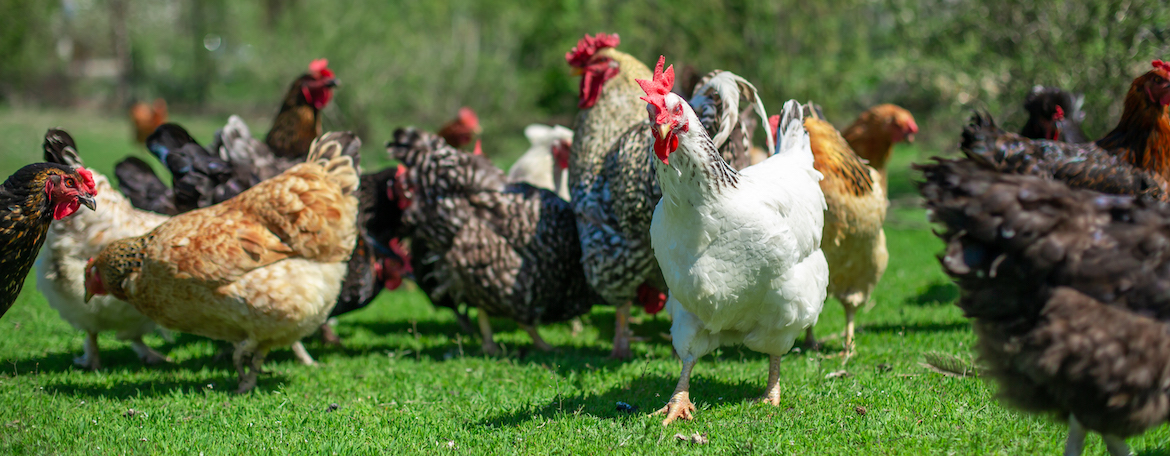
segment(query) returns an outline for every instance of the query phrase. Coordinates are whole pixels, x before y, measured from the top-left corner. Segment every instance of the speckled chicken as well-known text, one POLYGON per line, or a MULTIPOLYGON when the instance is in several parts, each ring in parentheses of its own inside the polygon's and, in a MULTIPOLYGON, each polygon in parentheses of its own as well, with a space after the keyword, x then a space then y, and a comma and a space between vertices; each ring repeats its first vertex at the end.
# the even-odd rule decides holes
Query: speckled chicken
MULTIPOLYGON (((98 173, 93 173, 97 205, 94 211, 83 211, 53 224, 37 261, 37 288, 61 317, 75 328, 86 333, 83 355, 73 360, 76 365, 92 370, 101 369, 101 363, 98 334, 107 331, 115 331, 117 339, 129 341, 133 350, 143 363, 152 364, 167 361, 166 357, 156 352, 143 342, 142 337, 155 330, 156 325, 131 305, 112 296, 99 296, 85 303, 84 269, 88 259, 98 254, 105 245, 114 240, 142 235, 167 220, 167 216, 135 209, 125 197, 113 188, 106 177, 98 173)), ((51 128, 45 135, 44 145, 45 161, 72 167, 82 167, 82 162, 73 139, 66 131, 51 128)))
POLYGON ((92 174, 89 170, 51 163, 35 163, 23 167, 10 176, 0 187, 0 318, 14 304, 46 238, 51 223, 55 220, 61 220, 72 215, 83 205, 92 210, 97 206, 95 198, 97 191, 92 174))
POLYGON ((351 133, 327 133, 313 143, 307 161, 220 204, 177 215, 145 235, 113 241, 88 263, 85 270, 86 297, 107 294, 124 300, 164 327, 237 344, 232 359, 240 378, 239 393, 253 389, 266 354, 271 348, 290 345, 319 328, 335 305, 356 240, 359 180, 356 162, 361 142, 351 133))
POLYGON ((932 218, 946 229, 938 235, 947 245, 941 264, 961 288, 959 306, 973 322, 978 341, 976 348, 999 387, 999 396, 1007 403, 1028 412, 1051 414, 1070 423, 1065 455, 1080 455, 1087 430, 1102 434, 1111 455, 1131 455, 1123 439, 1164 423, 1170 415, 1170 298, 1165 291, 1170 268, 1170 206, 1149 199, 1106 195, 1094 191, 1072 189, 1064 183, 1036 176, 1002 174, 973 160, 942 160, 920 167, 926 178, 919 186, 932 218))
MULTIPOLYGON (((566 56, 567 63, 581 73, 579 105, 569 163, 569 187, 580 236, 585 273, 591 286, 616 310, 613 358, 630 358, 628 319, 632 302, 637 299, 647 312, 658 312, 665 303, 665 284, 650 246, 649 229, 654 208, 661 196, 655 170, 651 124, 645 117, 646 105, 637 99, 643 93, 634 79, 648 79, 653 75, 646 66, 631 56, 615 49, 620 40, 617 35, 584 36, 566 56)), ((763 105, 751 84, 733 73, 716 71, 701 80, 690 101, 726 162, 746 164, 751 141, 751 131, 740 125, 740 99, 746 98, 765 124, 767 119, 763 105)), ((766 132, 768 147, 773 146, 771 132, 766 132)))
POLYGON ((488 316, 508 318, 517 322, 532 338, 537 349, 552 349, 537 333, 537 325, 567 320, 587 312, 599 298, 588 286, 580 262, 580 248, 572 208, 551 191, 524 184, 505 185, 505 174, 483 156, 460 152, 435 135, 412 129, 398 129, 387 149, 405 167, 400 180, 411 196, 405 219, 413 243, 423 243, 430 254, 435 278, 441 285, 432 291, 432 299, 449 294, 453 300, 477 307, 485 354, 496 354, 499 349, 493 338, 488 316))

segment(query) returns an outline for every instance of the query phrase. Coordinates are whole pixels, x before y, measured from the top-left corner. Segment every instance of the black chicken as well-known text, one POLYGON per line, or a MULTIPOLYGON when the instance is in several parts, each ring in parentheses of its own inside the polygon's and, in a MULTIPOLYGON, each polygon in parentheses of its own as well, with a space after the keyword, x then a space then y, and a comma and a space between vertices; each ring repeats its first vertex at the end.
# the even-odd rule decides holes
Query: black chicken
POLYGON ((1029 116, 1019 135, 1031 139, 1044 139, 1077 144, 1090 141, 1081 128, 1085 113, 1081 110, 1084 100, 1084 95, 1074 94, 1059 88, 1041 86, 1037 85, 1031 90, 1025 99, 1024 106, 1029 116))
POLYGON ((44 242, 51 222, 71 215, 83 205, 92 210, 96 208, 94 197, 96 193, 95 183, 91 173, 82 167, 75 168, 51 163, 36 163, 25 166, 9 177, 0 187, 0 288, 0 318, 10 308, 15 301, 44 242))
POLYGON ((1072 189, 1064 183, 1033 176, 1004 175, 971 160, 943 160, 918 167, 926 175, 919 187, 934 220, 946 227, 939 236, 948 244, 940 263, 963 290, 958 305, 974 321, 979 353, 1000 386, 1000 395, 1009 403, 1026 411, 1053 413, 1070 424, 1066 454, 1081 454, 1086 428, 1102 434, 1112 455, 1130 454, 1122 438, 1134 435, 1170 419, 1170 293, 1170 206, 1153 200, 1072 189))

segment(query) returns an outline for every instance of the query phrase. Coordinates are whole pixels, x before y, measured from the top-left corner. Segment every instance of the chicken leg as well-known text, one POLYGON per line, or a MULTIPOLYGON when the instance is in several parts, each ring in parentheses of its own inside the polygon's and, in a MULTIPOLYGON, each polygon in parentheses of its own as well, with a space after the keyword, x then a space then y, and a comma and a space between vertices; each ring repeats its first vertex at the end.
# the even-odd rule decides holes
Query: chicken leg
POLYGON ((652 414, 665 414, 666 418, 662 421, 664 426, 668 425, 678 417, 688 420, 693 420, 693 412, 697 409, 689 398, 689 379, 694 366, 697 360, 694 356, 688 355, 683 361, 679 380, 675 390, 666 406, 652 414))
POLYGON ((89 370, 95 371, 101 368, 99 347, 97 339, 99 335, 95 332, 88 332, 84 345, 84 350, 83 355, 74 359, 74 364, 89 370))
POLYGON ((249 338, 236 345, 232 356, 234 366, 237 371, 239 383, 237 394, 242 394, 247 392, 254 388, 257 382, 258 370, 258 366, 255 362, 257 343, 249 338))
POLYGON ((821 347, 820 343, 816 340, 814 333, 814 326, 809 326, 806 330, 806 334, 805 339, 802 345, 805 350, 819 350, 821 347))
POLYGON ((481 334, 483 340, 482 345, 482 349, 485 354, 493 356, 498 355, 500 352, 499 346, 494 342, 493 335, 493 331, 490 325, 490 320, 488 315, 483 309, 477 309, 477 318, 481 334))
POLYGON ((629 301, 617 307, 615 313, 615 327, 614 346, 609 359, 627 359, 631 358, 630 341, 631 332, 629 328, 629 319, 633 301, 629 301))
POLYGON ((1076 418, 1070 414, 1069 419, 1069 429, 1064 452, 1064 456, 1079 456, 1083 453, 1086 435, 1086 431, 1076 418))
POLYGON ((770 356, 769 376, 766 386, 765 393, 761 400, 777 407, 780 405, 780 397, 779 376, 781 356, 770 356))
POLYGON ((148 346, 144 343, 141 337, 138 337, 131 340, 131 347, 143 364, 153 365, 173 362, 170 358, 159 353, 148 346))
POLYGON ((301 364, 308 366, 316 366, 317 364, 313 358, 304 347, 302 342, 299 340, 292 344, 291 348, 295 356, 301 364))
POLYGON ((554 351, 554 347, 553 347, 545 341, 542 338, 539 334, 536 327, 520 324, 521 328, 525 330, 530 336, 533 341, 534 346, 539 349, 546 352, 554 351))

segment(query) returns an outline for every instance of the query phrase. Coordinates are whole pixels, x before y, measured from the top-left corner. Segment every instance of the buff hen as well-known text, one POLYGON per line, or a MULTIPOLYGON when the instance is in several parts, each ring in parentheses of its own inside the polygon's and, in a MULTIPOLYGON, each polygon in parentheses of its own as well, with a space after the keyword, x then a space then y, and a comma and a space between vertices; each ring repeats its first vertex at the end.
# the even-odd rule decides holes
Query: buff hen
POLYGON ((130 303, 147 316, 167 328, 236 343, 233 359, 240 381, 238 392, 247 392, 255 386, 265 356, 271 348, 291 345, 320 327, 334 306, 356 241, 358 173, 356 165, 361 141, 351 133, 325 133, 312 144, 307 161, 224 202, 176 216, 143 236, 121 239, 105 247, 85 268, 86 297, 108 294, 130 303))

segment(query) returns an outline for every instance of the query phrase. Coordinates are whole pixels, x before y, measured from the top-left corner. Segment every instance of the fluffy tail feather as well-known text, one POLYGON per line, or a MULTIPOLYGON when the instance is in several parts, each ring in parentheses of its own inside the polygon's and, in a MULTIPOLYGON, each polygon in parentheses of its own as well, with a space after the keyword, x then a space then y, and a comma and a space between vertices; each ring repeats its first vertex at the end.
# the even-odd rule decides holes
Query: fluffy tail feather
POLYGON ((45 161, 75 167, 80 167, 84 164, 77 151, 77 147, 72 137, 66 131, 59 129, 49 129, 45 135, 43 146, 45 161))
POLYGON ((992 167, 1000 170, 1000 165, 1005 157, 997 144, 997 140, 1004 132, 999 129, 991 115, 985 111, 977 111, 972 114, 968 125, 964 128, 962 133, 961 150, 968 158, 992 167))
POLYGON ((310 147, 306 162, 311 163, 315 162, 324 167, 330 178, 334 182, 340 187, 343 194, 351 194, 357 191, 360 181, 360 152, 361 140, 353 132, 328 132, 314 140, 310 147))
POLYGON ((789 100, 785 104, 777 120, 777 138, 774 155, 786 155, 792 153, 802 153, 808 156, 808 160, 810 167, 813 160, 810 143, 809 136, 803 125, 803 106, 795 100, 789 100))
MULTIPOLYGON (((712 138, 716 148, 720 147, 728 140, 734 128, 738 127, 740 112, 739 103, 741 96, 753 101, 753 108, 764 126, 768 124, 768 117, 765 107, 756 88, 747 80, 729 71, 719 71, 704 82, 695 87, 690 104, 694 106, 703 104, 708 90, 712 90, 723 105, 721 109, 720 128, 712 138)), ((775 140, 770 129, 766 129, 766 141, 768 150, 774 150, 775 140)))

